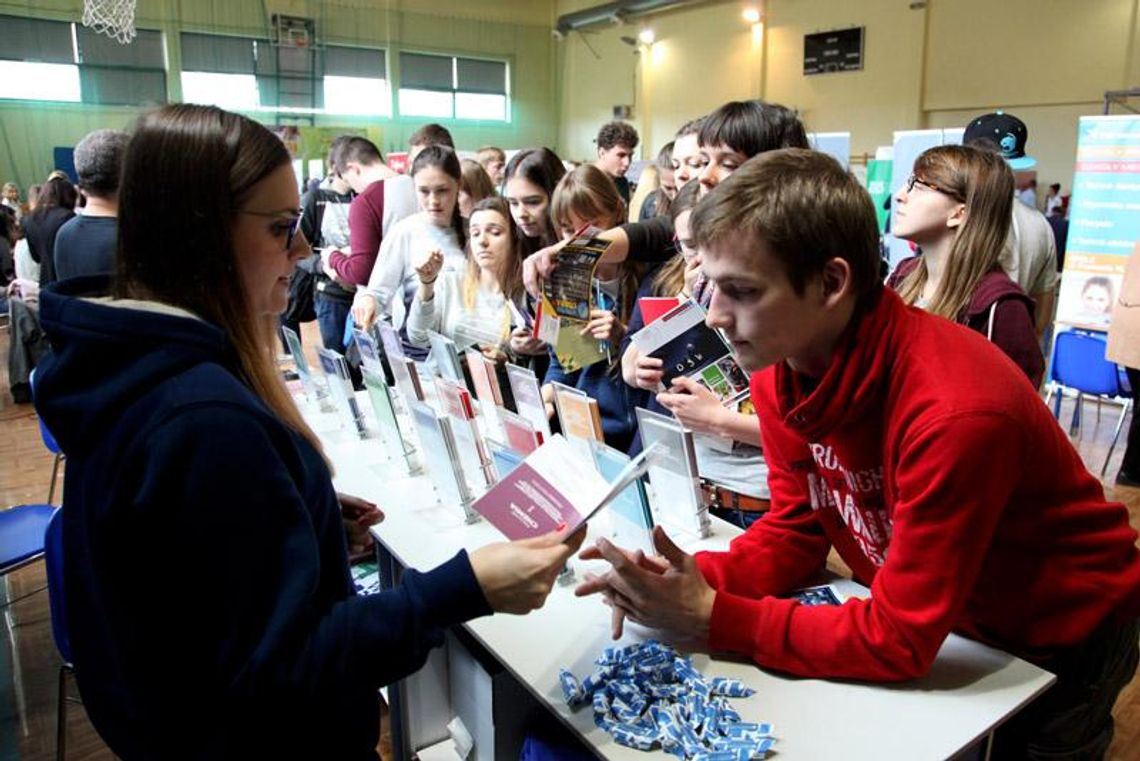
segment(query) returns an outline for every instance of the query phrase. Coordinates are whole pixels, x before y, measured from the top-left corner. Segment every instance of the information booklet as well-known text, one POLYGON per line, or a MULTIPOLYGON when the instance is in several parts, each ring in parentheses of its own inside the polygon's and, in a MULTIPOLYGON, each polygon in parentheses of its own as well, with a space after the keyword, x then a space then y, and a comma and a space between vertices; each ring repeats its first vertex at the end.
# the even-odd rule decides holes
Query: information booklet
POLYGON ((725 404, 733 403, 749 393, 748 377, 739 366, 729 345, 718 330, 710 327, 705 323, 706 311, 693 300, 687 300, 631 336, 631 341, 642 354, 663 359, 662 386, 667 389, 674 378, 682 375, 689 377, 709 389, 725 404))
POLYGON ((506 445, 523 456, 528 455, 539 447, 543 442, 543 437, 541 433, 535 430, 530 421, 524 417, 506 410, 499 410, 506 445))
POLYGON ((487 442, 496 474, 496 482, 507 476, 524 461, 524 456, 511 448, 495 442, 487 442))
POLYGON ((472 382, 480 411, 480 425, 483 437, 503 441, 504 434, 499 414, 502 403, 501 396, 497 391, 497 379, 494 375, 494 362, 485 357, 479 349, 473 347, 465 350, 464 357, 472 382))
POLYGON ((331 395, 336 405, 349 420, 360 438, 367 438, 367 432, 362 411, 356 400, 351 379, 346 361, 342 355, 330 349, 322 348, 318 352, 318 356, 328 383, 331 395))
POLYGON ((473 503, 475 509, 511 540, 534 537, 558 530, 569 536, 597 513, 600 509, 619 497, 627 487, 645 473, 651 453, 648 448, 630 462, 612 482, 608 482, 588 459, 583 458, 561 435, 555 435, 473 503))
POLYGON ((282 333, 285 337, 289 352, 292 358, 306 397, 310 403, 317 403, 322 412, 330 412, 336 410, 329 398, 328 388, 315 377, 305 356, 299 335, 289 327, 281 326, 282 333))
POLYGON ((549 439, 551 435, 551 430, 542 397, 538 379, 530 369, 516 365, 508 364, 506 370, 509 385, 514 399, 515 411, 529 421, 536 431, 542 435, 544 439, 549 439))
POLYGON ((543 283, 543 292, 535 322, 534 335, 552 346, 562 368, 568 373, 609 358, 608 347, 591 336, 581 334, 596 303, 596 293, 593 279, 598 260, 609 246, 609 242, 601 239, 583 237, 574 239, 558 252, 558 266, 543 283))
POLYGON ((391 371, 396 388, 405 399, 412 400, 424 401, 425 397, 414 359, 408 357, 404 354, 401 340, 395 328, 385 323, 379 322, 374 325, 377 332, 391 371))
POLYGON ((435 380, 441 408, 451 420, 451 425, 460 461, 472 493, 479 493, 494 480, 489 457, 475 422, 474 404, 470 393, 462 383, 446 378, 440 377, 435 380))
POLYGON ((391 390, 385 381, 377 343, 371 336, 361 330, 354 330, 353 337, 361 356, 361 371, 364 384, 376 417, 379 436, 389 458, 402 456, 407 466, 409 474, 421 473, 422 468, 416 456, 416 449, 403 434, 395 403, 391 390))
POLYGON ((459 459, 450 420, 447 416, 441 416, 426 403, 413 401, 409 403, 411 416, 419 435, 428 476, 434 487, 440 504, 461 509, 466 523, 478 521, 478 514, 472 510, 473 495, 468 487, 459 459))
POLYGON ((562 432, 569 438, 598 442, 604 441, 599 407, 597 401, 580 390, 553 382, 555 403, 562 432))
MULTIPOLYGON (((610 522, 610 534, 615 544, 623 549, 632 550, 640 549, 648 555, 657 554, 652 539, 654 521, 643 481, 639 479, 630 483, 612 502, 609 514, 610 522)), ((628 455, 605 445, 595 447, 594 455, 599 472, 609 482, 616 481, 632 459, 628 455)))
POLYGON ((636 412, 642 444, 647 448, 653 447, 657 451, 650 464, 648 472, 658 518, 665 522, 702 537, 709 535, 711 524, 707 509, 701 497, 699 477, 692 434, 673 418, 637 407, 636 412))
POLYGON ((465 371, 464 364, 461 360, 459 350, 455 342, 451 339, 434 331, 428 331, 429 340, 431 347, 430 359, 434 364, 437 372, 441 377, 456 381, 464 385, 470 390, 474 390, 473 385, 465 371))

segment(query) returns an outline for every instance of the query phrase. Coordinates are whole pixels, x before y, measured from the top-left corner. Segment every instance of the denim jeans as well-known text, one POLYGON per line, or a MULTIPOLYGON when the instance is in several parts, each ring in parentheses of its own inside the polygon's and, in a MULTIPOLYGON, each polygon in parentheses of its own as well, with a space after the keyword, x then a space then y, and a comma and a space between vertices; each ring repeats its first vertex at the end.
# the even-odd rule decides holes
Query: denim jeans
POLYGON ((328 297, 318 291, 315 295, 314 306, 320 333, 324 347, 342 354, 345 353, 344 335, 347 318, 351 310, 351 302, 328 297))

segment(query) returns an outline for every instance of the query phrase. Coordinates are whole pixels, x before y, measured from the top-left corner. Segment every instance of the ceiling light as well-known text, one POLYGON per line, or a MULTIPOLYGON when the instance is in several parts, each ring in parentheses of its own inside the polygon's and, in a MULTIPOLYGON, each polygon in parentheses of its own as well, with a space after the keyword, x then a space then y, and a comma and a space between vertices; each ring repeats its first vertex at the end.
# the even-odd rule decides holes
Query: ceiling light
POLYGON ((758 8, 754 7, 748 7, 743 10, 742 15, 743 19, 750 24, 760 23, 761 19, 761 14, 758 8))
POLYGON ((650 27, 643 27, 640 31, 638 37, 641 43, 648 45, 652 45, 655 40, 655 33, 650 27))

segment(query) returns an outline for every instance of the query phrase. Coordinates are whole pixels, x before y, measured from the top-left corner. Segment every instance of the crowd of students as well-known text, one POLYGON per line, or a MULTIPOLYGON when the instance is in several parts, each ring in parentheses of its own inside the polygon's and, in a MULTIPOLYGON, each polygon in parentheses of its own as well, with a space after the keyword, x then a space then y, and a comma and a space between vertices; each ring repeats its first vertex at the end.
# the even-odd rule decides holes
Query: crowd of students
POLYGON ((79 685, 94 725, 124 758, 159 756, 173 737, 192 755, 269 754, 371 758, 376 744, 376 688, 418 668, 447 626, 494 611, 520 613, 540 606, 581 536, 489 545, 425 573, 409 570, 396 588, 362 599, 351 592, 342 517, 357 525, 382 518, 377 508, 334 492, 322 447, 289 397, 275 364, 278 323, 316 318, 324 345, 344 352, 344 324, 391 323, 411 357, 426 358, 429 330, 537 371, 549 402, 554 382, 574 386, 598 401, 606 444, 637 452, 636 407, 669 413, 701 436, 698 464, 709 506, 749 529, 725 552, 688 556, 656 529, 657 557, 627 552, 601 539, 581 556, 611 563, 577 590, 604 596, 620 634, 623 618, 689 637, 776 669, 806 676, 892 681, 926 674, 945 636, 957 630, 1055 670, 1060 682, 1000 733, 997 757, 1097 757, 1112 738, 1112 701, 1136 669, 1140 560, 1124 506, 1108 500, 1036 393, 1043 369, 1034 299, 1007 274, 1015 215, 1013 172, 993 145, 944 146, 924 152, 895 200, 894 234, 917 245, 884 285, 875 210, 865 190, 832 159, 812 151, 799 115, 777 103, 730 102, 680 128, 655 162, 659 186, 632 221, 629 202, 641 194, 624 178, 639 137, 627 123, 608 123, 597 134, 597 161, 570 168, 548 147, 479 150, 476 161, 461 161, 446 128, 431 124, 414 133, 408 174, 392 172, 376 145, 351 135, 333 141, 325 183, 301 199, 284 145, 260 124, 215 108, 177 104, 152 111, 135 126, 116 185, 117 257, 114 269, 54 283, 40 295, 39 317, 52 346, 37 372, 36 407, 68 456, 65 489, 66 590, 79 685), (629 337, 645 326, 638 299, 652 295, 694 299, 724 334, 751 380, 750 398, 727 408, 706 388, 682 376, 663 390, 661 360, 639 354, 629 337), (554 271, 564 242, 587 233, 610 243, 595 273, 596 303, 583 332, 613 348, 611 359, 568 371, 515 315, 533 313, 540 279, 554 271), (838 607, 810 608, 782 597, 817 574, 834 547, 873 596, 838 607), (171 553, 211 558, 152 579, 136 567, 165 566, 171 553))

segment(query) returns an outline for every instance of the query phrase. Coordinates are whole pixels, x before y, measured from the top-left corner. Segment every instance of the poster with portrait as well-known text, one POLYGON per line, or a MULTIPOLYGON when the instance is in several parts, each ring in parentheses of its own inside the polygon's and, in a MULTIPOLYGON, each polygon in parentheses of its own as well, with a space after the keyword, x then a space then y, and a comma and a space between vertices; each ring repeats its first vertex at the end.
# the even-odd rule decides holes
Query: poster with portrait
POLYGON ((1059 324, 1106 331, 1118 302, 1126 263, 1140 239, 1140 115, 1080 117, 1077 152, 1065 263, 1058 300, 1057 320, 1059 324))

